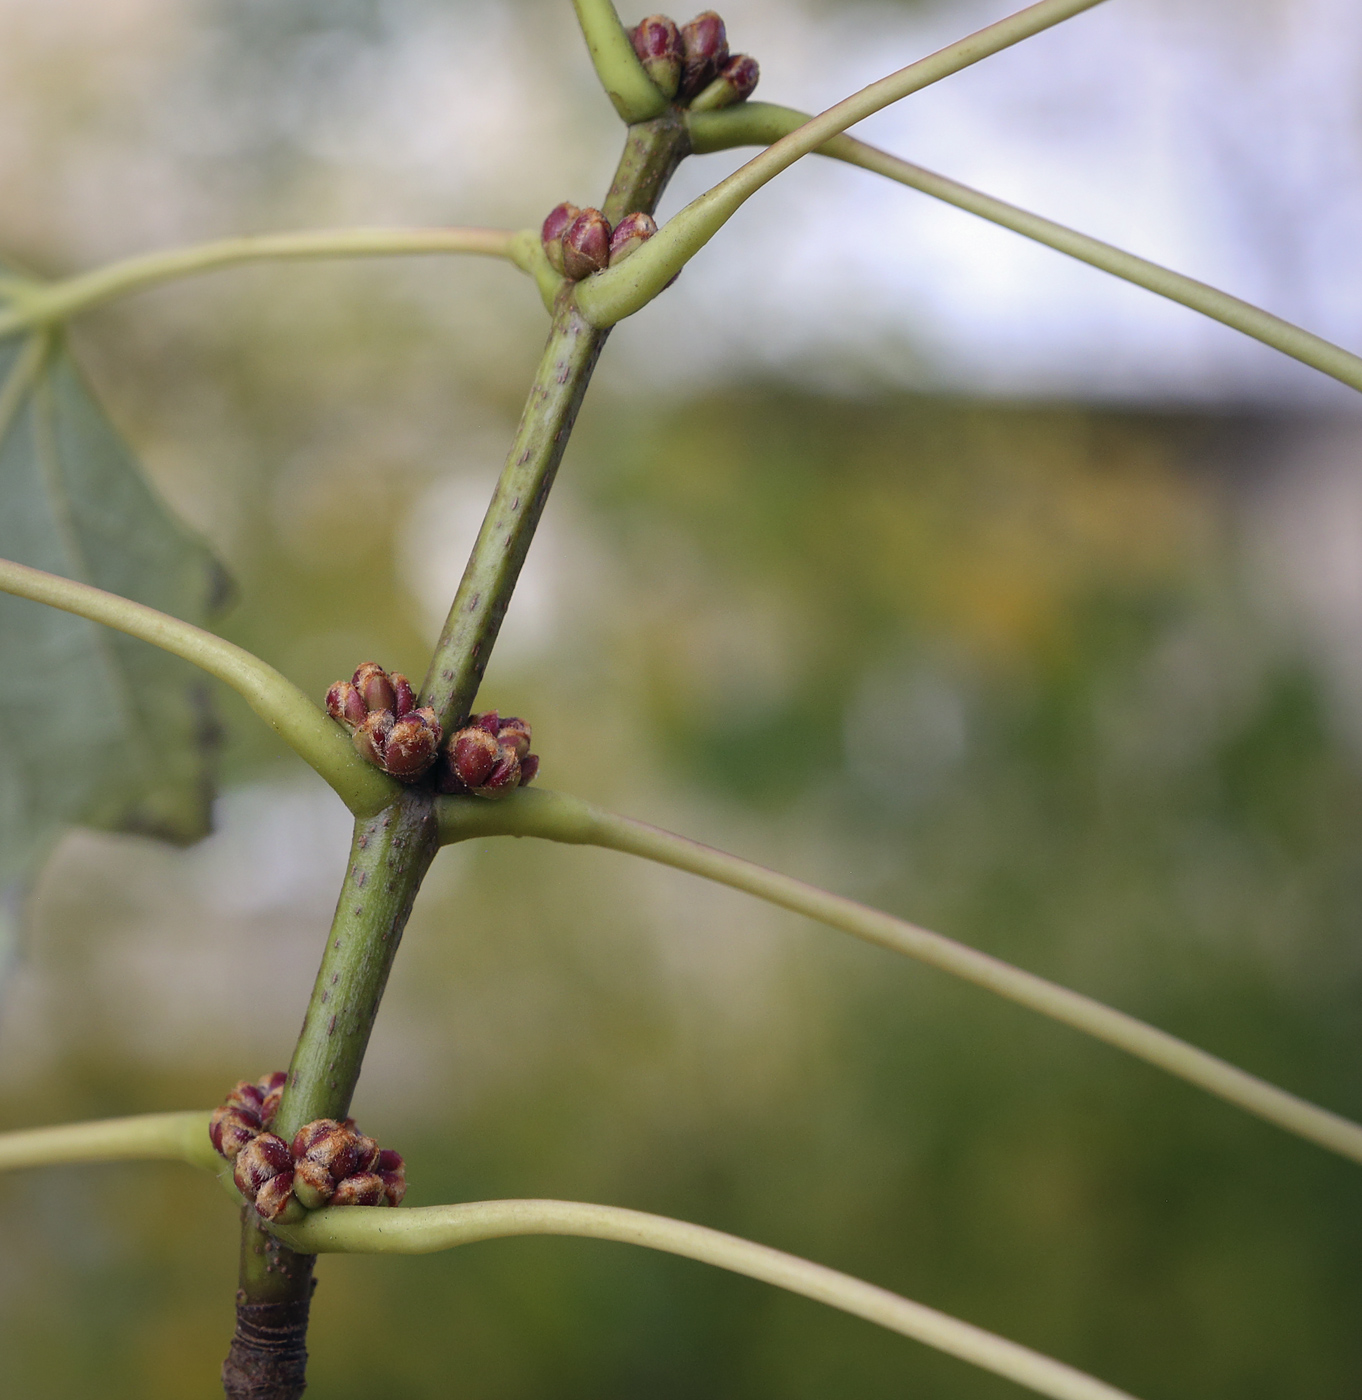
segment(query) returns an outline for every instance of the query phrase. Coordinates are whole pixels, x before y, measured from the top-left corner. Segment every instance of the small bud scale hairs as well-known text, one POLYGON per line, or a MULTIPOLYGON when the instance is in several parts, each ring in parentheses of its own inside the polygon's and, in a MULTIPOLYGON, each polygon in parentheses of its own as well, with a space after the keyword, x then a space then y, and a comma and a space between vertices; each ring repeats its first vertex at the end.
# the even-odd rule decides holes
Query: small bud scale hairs
POLYGON ((657 225, 647 213, 637 212, 626 215, 613 231, 599 210, 592 208, 580 209, 567 201, 555 207, 544 221, 541 234, 545 254, 556 270, 572 280, 579 280, 620 262, 657 231, 657 225))
POLYGON ((233 1178, 239 1190, 265 1220, 301 1219, 303 1211, 330 1205, 399 1205, 406 1192, 405 1165, 401 1155, 359 1132, 353 1120, 317 1120, 300 1128, 291 1145, 267 1129, 279 1104, 287 1076, 279 1071, 256 1084, 242 1081, 214 1113, 210 1123, 210 1138, 216 1151, 233 1163, 233 1178))
POLYGON ((415 781, 434 764, 442 734, 439 722, 430 706, 417 708, 415 695, 406 677, 398 673, 389 674, 375 663, 365 662, 357 668, 351 680, 335 682, 327 692, 326 703, 330 716, 350 729, 356 750, 369 762, 402 781, 415 781))
POLYGON ((493 711, 474 716, 453 734, 442 753, 436 781, 440 791, 449 794, 472 794, 487 798, 500 798, 531 782, 539 768, 538 756, 529 752, 532 736, 530 723, 517 717, 502 718, 493 711))

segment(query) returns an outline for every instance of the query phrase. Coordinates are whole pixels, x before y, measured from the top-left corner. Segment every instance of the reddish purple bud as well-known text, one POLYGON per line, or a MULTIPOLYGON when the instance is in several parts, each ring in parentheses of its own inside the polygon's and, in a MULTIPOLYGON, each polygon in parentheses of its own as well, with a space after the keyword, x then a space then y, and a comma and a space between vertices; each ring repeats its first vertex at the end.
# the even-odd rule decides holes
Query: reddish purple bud
POLYGON ((355 1133, 355 1165, 352 1173, 366 1173, 374 1170, 380 1155, 380 1149, 376 1140, 361 1133, 355 1133))
POLYGON ((747 55, 735 55, 726 62, 716 78, 693 99, 690 105, 692 111, 716 110, 746 100, 756 88, 759 78, 759 65, 755 59, 747 55))
POLYGON ((463 729, 455 735, 451 745, 452 769, 459 780, 468 790, 482 786, 496 764, 499 747, 498 740, 480 726, 463 729))
POLYGON ((657 231, 655 221, 645 212, 636 212, 628 215, 616 226, 610 240, 609 265, 614 266, 626 258, 657 231))
POLYGON ((393 710, 396 700, 396 693, 391 679, 378 663, 367 662, 361 664, 354 673, 353 682, 369 712, 393 710))
POLYGON ((375 1170, 384 1183, 385 1194, 389 1205, 398 1206, 406 1194, 407 1186, 404 1160, 397 1152, 385 1148, 379 1155, 375 1170))
POLYGON ((330 1133, 340 1129, 342 1125, 335 1120, 321 1119, 312 1121, 298 1130, 291 1143, 291 1156, 296 1159, 302 1159, 316 1140, 330 1133))
POLYGON ((404 781, 411 781, 423 774, 434 762, 438 754, 441 731, 433 709, 424 707, 395 722, 387 735, 382 764, 386 771, 404 781))
POLYGON ((391 678, 395 693, 395 704, 394 709, 395 717, 400 720, 416 708, 416 696, 407 678, 400 673, 392 673, 391 678))
POLYGON ((326 1169, 335 1180, 339 1180, 355 1171, 358 1161, 358 1135, 352 1130, 340 1125, 333 1125, 329 1130, 315 1137, 305 1150, 303 1158, 326 1169))
POLYGON ((283 1094, 283 1085, 271 1090, 266 1096, 261 1109, 261 1123, 268 1126, 273 1120, 277 1113, 281 1103, 283 1094))
POLYGON ((473 716, 470 723, 475 726, 481 728, 494 737, 498 736, 500 725, 500 720, 497 711, 493 710, 480 715, 473 716))
POLYGON ((247 1081, 239 1081, 224 1100, 225 1105, 239 1108, 258 1114, 264 1097, 264 1092, 258 1084, 247 1081))
POLYGON ((538 772, 540 763, 539 756, 535 754, 528 754, 521 762, 520 785, 525 786, 532 782, 538 772))
POLYGON ((564 264, 562 238, 567 229, 581 212, 578 206, 569 202, 563 202, 556 206, 545 219, 541 231, 541 238, 546 256, 551 264, 561 276, 564 271, 564 264))
POLYGON ((261 1186, 281 1172, 293 1170, 293 1160, 287 1144, 280 1138, 270 1133, 261 1133, 249 1142, 236 1157, 234 1168, 234 1181, 244 1197, 254 1201, 261 1186))
POLYGON ((654 15, 643 19, 631 33, 634 50, 642 66, 657 87, 670 99, 676 95, 682 71, 683 49, 681 34, 675 23, 666 15, 654 15))
POLYGON ((728 45, 725 25, 721 17, 713 10, 702 13, 683 27, 681 31, 684 59, 680 91, 683 98, 693 97, 711 82, 728 57, 728 45))
POLYGON ((262 1183, 255 1196, 255 1208, 264 1219, 277 1221, 294 1201, 295 1172, 290 1169, 280 1172, 262 1183))
POLYGON ((335 1206, 378 1206, 387 1204, 386 1186, 382 1177, 376 1173, 360 1173, 348 1176, 337 1185, 331 1204, 335 1206))
POLYGON ((500 722, 498 734, 498 744, 514 748, 518 758, 522 760, 528 752, 532 739, 531 725, 526 721, 517 717, 508 717, 500 722))
POLYGON ((327 693, 326 702, 327 709, 332 718, 345 724, 352 729, 362 723, 367 712, 363 699, 354 685, 348 681, 339 681, 332 685, 327 693))
POLYGON ((330 1172, 319 1163, 304 1158, 295 1165, 292 1184, 295 1198, 307 1209, 319 1209, 330 1202, 335 1191, 336 1183, 330 1172))
POLYGON ((379 767, 383 767, 388 736, 395 723, 391 710, 370 711, 361 726, 354 731, 353 740, 355 748, 365 760, 379 767))
POLYGON ((225 1104, 214 1110, 210 1120, 209 1135, 215 1150, 228 1161, 234 1161, 242 1149, 261 1132, 261 1121, 258 1115, 230 1104, 225 1104))
POLYGON ((495 799, 507 796, 520 785, 520 764, 514 748, 504 745, 498 745, 495 763, 483 782, 474 789, 476 795, 495 799))
POLYGON ((569 279, 579 280, 604 269, 609 261, 610 227, 601 212, 593 207, 582 210, 565 232, 563 238, 564 273, 569 279))

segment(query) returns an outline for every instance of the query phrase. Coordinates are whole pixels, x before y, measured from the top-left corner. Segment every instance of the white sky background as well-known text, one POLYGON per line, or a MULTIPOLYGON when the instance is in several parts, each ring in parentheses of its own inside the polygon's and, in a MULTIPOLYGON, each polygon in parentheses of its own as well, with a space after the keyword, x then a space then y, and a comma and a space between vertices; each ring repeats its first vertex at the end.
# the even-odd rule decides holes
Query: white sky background
MULTIPOLYGON (((200 0, 0 0, 0 175, 12 195, 0 217, 0 240, 53 249, 69 265, 249 228, 325 223, 425 221, 533 223, 564 194, 586 203, 609 175, 619 130, 592 80, 566 4, 423 0, 200 0)), ((1362 12, 1355 0, 1111 0, 1097 9, 908 100, 858 130, 896 153, 1242 295, 1345 345, 1362 346, 1362 12)), ((759 195, 665 298, 622 330, 605 374, 623 390, 641 378, 694 386, 747 370, 792 374, 852 388, 876 383, 1140 399, 1288 400, 1348 405, 1354 396, 1233 333, 918 194, 824 162, 808 162, 759 195)), ((913 8, 731 0, 723 8, 735 47, 754 51, 764 67, 759 97, 812 110, 1011 9, 992 0, 913 8)), ((736 163, 727 155, 689 162, 666 201, 669 212, 736 163)), ((489 296, 510 296, 501 277, 489 277, 489 296)))

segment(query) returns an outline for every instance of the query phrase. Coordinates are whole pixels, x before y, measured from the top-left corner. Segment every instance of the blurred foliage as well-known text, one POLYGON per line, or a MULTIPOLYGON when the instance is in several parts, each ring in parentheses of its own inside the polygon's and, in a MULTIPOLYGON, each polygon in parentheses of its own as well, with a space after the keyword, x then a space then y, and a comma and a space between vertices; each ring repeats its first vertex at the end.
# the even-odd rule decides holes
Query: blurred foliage
MULTIPOLYGON (((918 399, 823 399, 759 384, 641 414, 606 397, 587 412, 547 528, 573 517, 597 581, 593 608, 577 605, 581 559, 565 553, 567 612, 541 650, 509 654, 486 694, 535 718, 547 781, 673 824, 939 928, 1122 1006, 1344 1112, 1359 1113, 1356 941, 1362 782, 1315 673, 1249 606, 1229 419, 918 399)), ((414 1203, 527 1194, 610 1201, 702 1221, 828 1262, 1051 1352, 1146 1397, 1352 1396, 1362 1373, 1354 1316, 1362 1299, 1355 1169, 979 992, 726 894, 601 853, 487 842, 442 856, 409 932, 355 1111, 410 1158, 414 1203)), ((427 1259, 323 1261, 313 1332, 313 1391, 336 1397, 874 1396, 1002 1397, 1010 1388, 890 1335, 699 1266, 594 1242, 494 1242, 427 1259)), ((211 1396, 230 1321, 234 1220, 213 1186, 181 1169, 77 1169, 15 1178, 0 1214, 0 1377, 8 1395, 211 1396)), ((196 1029, 148 1026, 158 972, 112 986, 99 970, 150 953, 136 938, 183 860, 120 839, 65 852, 42 899, 30 957, 49 981, 49 1057, 4 1092, 11 1124, 211 1102, 230 1079, 285 1060, 326 909, 291 935, 267 912, 259 941, 213 953, 241 974, 176 991, 196 1029), (213 1029, 271 976, 257 959, 278 954, 288 1015, 213 1029), (121 986, 144 986, 142 1007, 122 1003, 121 986)), ((237 634, 320 683, 365 652, 410 665, 423 635, 401 585, 401 509, 356 481, 345 445, 321 456, 307 511, 253 510, 237 634)), ((160 949, 174 977, 204 939, 244 938, 208 907, 160 949)), ((262 776, 267 751, 236 744, 236 781, 262 776)), ((384 478, 419 513, 420 480, 384 478)))

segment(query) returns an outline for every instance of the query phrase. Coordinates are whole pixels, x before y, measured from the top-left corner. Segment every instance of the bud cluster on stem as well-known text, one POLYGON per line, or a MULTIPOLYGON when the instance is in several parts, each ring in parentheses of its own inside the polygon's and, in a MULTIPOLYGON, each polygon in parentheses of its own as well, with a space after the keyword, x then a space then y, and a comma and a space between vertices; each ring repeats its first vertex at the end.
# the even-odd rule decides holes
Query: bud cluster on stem
POLYGON ((364 759, 402 781, 412 782, 426 772, 436 760, 442 729, 432 708, 417 707, 415 694, 407 678, 399 673, 388 674, 377 663, 367 662, 359 665, 350 681, 338 681, 329 688, 326 699, 327 712, 351 731, 355 748, 364 759))
POLYGON ((233 1180, 242 1195, 266 1221, 303 1219, 303 1211, 330 1205, 397 1206, 406 1192, 405 1165, 401 1155, 359 1132, 353 1120, 318 1119, 301 1127, 290 1144, 270 1130, 288 1075, 278 1071, 255 1084, 242 1080, 211 1116, 209 1134, 214 1149, 233 1166, 233 1180))
POLYGON ((640 65, 664 95, 696 110, 712 110, 746 100, 755 88, 759 77, 759 65, 750 55, 730 55, 725 23, 715 11, 706 11, 680 28, 666 15, 647 16, 630 33, 640 65))
POLYGON ((658 230, 650 214, 641 211, 627 214, 613 230, 600 210, 592 207, 581 209, 569 202, 563 202, 553 209, 542 224, 541 236, 546 257, 557 271, 571 280, 576 281, 621 262, 658 230))
POLYGON ((496 710, 471 717, 467 725, 456 731, 442 754, 436 785, 445 794, 471 794, 492 799, 504 797, 533 780, 539 769, 539 756, 529 752, 532 736, 530 723, 517 717, 500 718, 496 710))

